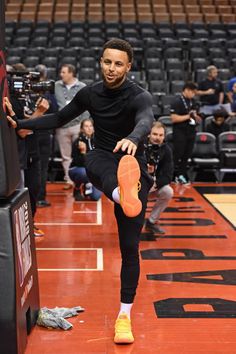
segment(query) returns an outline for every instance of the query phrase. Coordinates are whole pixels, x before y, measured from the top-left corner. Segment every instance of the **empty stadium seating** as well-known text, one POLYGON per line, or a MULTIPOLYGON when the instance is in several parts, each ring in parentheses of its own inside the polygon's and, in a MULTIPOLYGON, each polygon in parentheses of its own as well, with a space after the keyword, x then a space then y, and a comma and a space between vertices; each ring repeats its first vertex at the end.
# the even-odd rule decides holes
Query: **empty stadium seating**
POLYGON ((155 115, 158 116, 169 113, 169 97, 179 93, 185 80, 201 81, 206 75, 206 67, 212 63, 219 68, 219 76, 226 87, 228 79, 236 75, 236 26, 235 22, 236 6, 235 0, 128 0, 102 0, 98 1, 86 0, 70 0, 66 2, 59 0, 7 0, 6 5, 6 33, 7 63, 12 64, 21 61, 30 69, 39 63, 47 64, 50 78, 56 79, 61 64, 68 62, 76 66, 81 79, 86 80, 95 80, 100 77, 98 64, 102 45, 106 40, 116 37, 125 38, 133 45, 135 54, 131 77, 142 86, 149 89, 154 96, 155 115))

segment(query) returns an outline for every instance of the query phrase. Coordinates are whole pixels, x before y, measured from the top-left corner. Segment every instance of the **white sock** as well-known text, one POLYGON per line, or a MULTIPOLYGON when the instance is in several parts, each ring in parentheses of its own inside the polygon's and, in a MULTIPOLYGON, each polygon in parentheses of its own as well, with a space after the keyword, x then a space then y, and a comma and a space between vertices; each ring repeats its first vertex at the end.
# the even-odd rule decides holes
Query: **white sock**
POLYGON ((112 195, 113 201, 119 204, 120 204, 120 200, 119 187, 117 187, 113 190, 112 195))
POLYGON ((129 318, 130 320, 130 315, 131 309, 133 305, 133 303, 122 303, 121 301, 120 307, 120 311, 118 315, 118 318, 120 314, 125 313, 129 318))

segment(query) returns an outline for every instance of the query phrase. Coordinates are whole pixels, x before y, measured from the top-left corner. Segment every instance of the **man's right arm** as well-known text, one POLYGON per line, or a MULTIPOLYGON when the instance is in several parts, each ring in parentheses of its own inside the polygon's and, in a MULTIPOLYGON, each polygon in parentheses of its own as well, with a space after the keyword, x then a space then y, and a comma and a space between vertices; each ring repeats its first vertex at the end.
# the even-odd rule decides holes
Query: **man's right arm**
POLYGON ((27 129, 34 130, 53 129, 58 128, 66 124, 81 114, 87 109, 86 104, 87 91, 87 87, 82 88, 76 95, 71 102, 58 112, 52 114, 48 114, 41 117, 28 119, 21 121, 17 120, 17 129, 27 129))
POLYGON ((171 105, 170 112, 171 113, 170 116, 173 124, 174 123, 179 123, 190 120, 190 116, 189 113, 185 114, 179 114, 179 100, 176 99, 171 105))
POLYGON ((172 123, 179 123, 190 120, 190 115, 188 114, 183 115, 179 115, 175 113, 171 113, 171 117, 172 123))

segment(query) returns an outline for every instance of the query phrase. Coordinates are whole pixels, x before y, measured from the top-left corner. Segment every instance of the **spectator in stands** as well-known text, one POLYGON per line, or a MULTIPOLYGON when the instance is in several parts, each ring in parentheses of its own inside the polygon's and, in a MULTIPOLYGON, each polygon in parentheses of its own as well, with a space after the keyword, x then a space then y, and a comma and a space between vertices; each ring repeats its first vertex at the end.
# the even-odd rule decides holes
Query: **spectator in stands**
POLYGON ((187 164, 193 150, 196 132, 196 124, 202 120, 194 109, 194 104, 195 104, 193 99, 196 94, 197 89, 197 85, 192 82, 187 82, 184 86, 181 95, 177 95, 171 104, 171 109, 170 109, 173 126, 174 169, 175 182, 186 185, 189 184, 187 173, 187 164))
POLYGON ((154 185, 152 189, 150 194, 156 198, 155 203, 149 216, 146 221, 145 225, 145 229, 153 233, 164 234, 165 232, 158 224, 160 215, 166 208, 169 202, 173 195, 173 190, 170 184, 172 180, 173 176, 173 161, 172 150, 167 143, 164 142, 165 136, 165 126, 159 122, 155 122, 151 130, 149 137, 148 142, 145 147, 145 154, 147 159, 148 165, 148 171, 154 178, 154 185))
POLYGON ((222 106, 224 102, 224 90, 222 82, 217 78, 218 74, 218 72, 217 68, 213 65, 207 67, 207 78, 199 83, 197 93, 200 97, 201 104, 200 113, 204 115, 204 116, 208 116, 212 115, 214 111, 222 106))
MULTIPOLYGON (((84 118, 89 117, 89 113, 85 112, 80 115, 68 123, 61 127, 56 129, 56 135, 58 142, 61 154, 63 167, 65 176, 66 185, 63 189, 68 189, 72 188, 73 184, 70 178, 68 173, 72 158, 71 159, 72 147, 72 143, 78 136, 80 128, 80 121, 84 118)), ((61 79, 55 83, 55 95, 59 109, 61 109, 67 105, 73 99, 77 92, 83 88, 85 84, 79 81, 76 77, 76 70, 74 66, 70 64, 63 64, 60 71, 60 75, 61 79)))
POLYGON ((230 109, 231 107, 230 113, 231 116, 235 116, 236 114, 236 77, 233 77, 228 83, 227 92, 227 96, 230 103, 230 109))
POLYGON ((93 122, 91 118, 86 118, 81 121, 80 132, 78 138, 74 141, 72 149, 72 162, 69 171, 69 175, 71 179, 75 184, 74 191, 74 197, 76 201, 84 200, 84 197, 89 197, 92 200, 96 200, 100 199, 102 193, 91 184, 87 176, 85 165, 85 156, 87 152, 94 149, 94 131, 93 122), (81 185, 84 184, 84 196, 81 193, 81 185))
POLYGON ((223 132, 228 131, 230 130, 230 126, 225 121, 228 117, 228 112, 223 108, 222 108, 213 112, 213 114, 214 118, 207 124, 206 128, 206 132, 208 132, 214 135, 217 137, 223 132))
MULTIPOLYGON (((49 160, 51 153, 51 143, 53 131, 51 130, 43 130, 38 132, 39 155, 40 161, 40 189, 37 200, 37 207, 47 207, 51 205, 46 199, 46 186, 48 170, 49 160)), ((57 103, 54 94, 51 92, 42 92, 43 97, 46 98, 49 103, 49 110, 45 113, 52 113, 57 111, 58 109, 57 103)), ((47 81, 47 70, 46 65, 40 64, 35 67, 35 71, 40 73, 40 77, 39 81, 47 81)))

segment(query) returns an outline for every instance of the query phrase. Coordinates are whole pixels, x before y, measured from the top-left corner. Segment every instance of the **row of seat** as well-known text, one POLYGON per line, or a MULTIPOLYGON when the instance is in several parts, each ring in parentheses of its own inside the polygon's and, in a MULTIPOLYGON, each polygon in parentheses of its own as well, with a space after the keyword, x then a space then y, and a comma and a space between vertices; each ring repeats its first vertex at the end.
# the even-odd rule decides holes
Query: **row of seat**
POLYGON ((119 21, 114 23, 94 21, 93 22, 85 21, 64 21, 54 22, 43 20, 35 22, 29 19, 30 20, 24 20, 17 22, 13 20, 6 21, 6 28, 20 29, 27 28, 40 30, 47 28, 51 30, 73 30, 86 32, 89 31, 100 31, 100 33, 111 30, 116 31, 131 31, 137 36, 145 36, 147 32, 149 37, 158 35, 168 37, 178 35, 178 31, 185 31, 185 36, 191 36, 197 30, 196 36, 198 34, 200 29, 202 34, 204 32, 204 37, 214 35, 215 30, 225 31, 230 34, 232 30, 235 30, 236 26, 234 22, 225 24, 219 23, 211 23, 191 22, 193 23, 178 22, 173 24, 167 23, 154 23, 148 22, 138 23, 134 21, 126 22, 119 21))
MULTIPOLYGON (((158 121, 162 123, 166 126, 166 132, 168 133, 172 132, 173 128, 173 124, 170 115, 164 115, 166 116, 162 116, 158 117, 158 121)), ((202 133, 206 132, 206 128, 212 120, 213 118, 212 116, 208 116, 200 123, 197 125, 197 129, 198 133, 202 133)), ((229 124, 230 130, 231 131, 236 132, 236 117, 232 117, 234 118, 228 118, 227 121, 228 126, 229 124)))
POLYGON ((165 13, 141 13, 137 15, 134 13, 126 13, 120 14, 116 12, 112 13, 107 13, 103 14, 98 12, 92 12, 88 14, 85 12, 55 12, 51 11, 35 12, 6 11, 6 19, 18 21, 22 20, 31 19, 34 21, 45 20, 57 22, 58 21, 94 21, 98 22, 99 21, 114 22, 116 23, 120 21, 125 22, 133 21, 137 21, 141 23, 148 21, 152 23, 158 23, 167 22, 172 23, 181 22, 185 22, 190 23, 195 22, 218 23, 216 22, 229 23, 234 23, 236 19, 236 13, 225 13, 221 14, 215 13, 208 13, 204 14, 200 13, 171 13, 173 14, 165 13))
POLYGON ((106 28, 97 27, 87 28, 81 24, 71 28, 63 27, 50 27, 35 26, 33 29, 31 26, 27 27, 22 27, 18 26, 18 28, 7 26, 5 30, 6 36, 13 36, 17 38, 28 36, 29 39, 41 36, 48 36, 51 40, 55 37, 62 36, 67 39, 75 37, 85 39, 99 36, 103 38, 110 37, 128 37, 144 41, 151 40, 158 40, 162 41, 166 38, 172 39, 181 44, 181 40, 185 40, 195 38, 200 38, 203 43, 208 40, 221 39, 223 45, 228 40, 235 38, 236 30, 235 28, 212 29, 208 30, 203 27, 191 28, 186 27, 173 29, 166 27, 161 27, 157 28, 153 27, 140 28, 122 27, 106 28))
MULTIPOLYGON (((189 177, 192 182, 194 182, 198 173, 202 171, 215 173, 214 174, 217 182, 222 182, 223 178, 226 173, 236 173, 236 131, 229 131, 220 134, 217 138, 211 133, 203 132, 197 132, 193 152, 191 158, 189 162, 189 177)), ((166 140, 172 147, 173 141, 173 136, 172 132, 168 132, 166 136, 166 140)))
POLYGON ((35 21, 40 19, 44 19, 56 21, 84 20, 116 22, 120 20, 124 21, 148 21, 156 23, 163 22, 174 22, 184 21, 190 23, 194 21, 211 22, 235 22, 236 7, 235 0, 228 0, 227 3, 222 1, 218 2, 212 1, 200 0, 194 3, 193 0, 191 3, 174 0, 164 1, 127 1, 122 1, 110 3, 100 1, 100 2, 87 1, 81 2, 74 1, 65 3, 58 1, 44 2, 46 1, 30 1, 24 2, 15 0, 7 2, 6 9, 6 19, 17 20, 31 19, 35 21))

